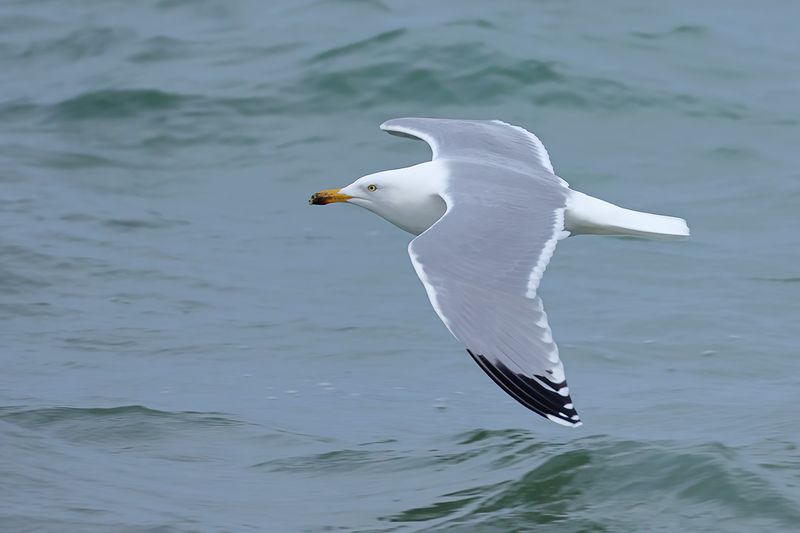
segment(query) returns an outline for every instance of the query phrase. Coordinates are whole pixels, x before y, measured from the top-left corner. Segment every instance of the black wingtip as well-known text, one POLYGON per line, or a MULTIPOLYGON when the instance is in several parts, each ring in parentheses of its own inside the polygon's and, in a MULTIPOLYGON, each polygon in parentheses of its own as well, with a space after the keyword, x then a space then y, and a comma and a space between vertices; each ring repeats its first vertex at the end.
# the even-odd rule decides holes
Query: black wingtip
POLYGON ((477 354, 467 348, 469 354, 495 383, 521 404, 541 416, 561 425, 572 427, 579 427, 582 423, 569 395, 564 395, 560 393, 567 385, 566 381, 555 383, 543 376, 530 377, 513 371, 500 361, 490 361, 484 354, 477 354))

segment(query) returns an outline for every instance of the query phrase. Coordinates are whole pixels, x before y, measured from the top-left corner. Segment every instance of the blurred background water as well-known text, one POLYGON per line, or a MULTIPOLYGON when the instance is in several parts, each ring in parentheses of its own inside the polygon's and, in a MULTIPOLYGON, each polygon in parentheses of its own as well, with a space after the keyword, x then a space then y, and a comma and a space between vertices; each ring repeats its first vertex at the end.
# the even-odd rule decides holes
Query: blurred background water
POLYGON ((799 4, 787 0, 648 3, 617 1, 423 1, 19 0, 0 4, 0 531, 477 531, 724 531, 795 530, 800 523, 799 374, 800 251, 799 4), (579 190, 633 208, 685 217, 694 233, 685 243, 581 237, 562 241, 541 288, 584 427, 567 431, 524 410, 489 381, 434 316, 406 255, 408 235, 363 210, 350 207, 310 208, 307 195, 378 170, 414 164, 430 156, 426 145, 385 136, 376 126, 386 119, 406 115, 501 119, 528 127, 544 140, 558 173, 579 190))

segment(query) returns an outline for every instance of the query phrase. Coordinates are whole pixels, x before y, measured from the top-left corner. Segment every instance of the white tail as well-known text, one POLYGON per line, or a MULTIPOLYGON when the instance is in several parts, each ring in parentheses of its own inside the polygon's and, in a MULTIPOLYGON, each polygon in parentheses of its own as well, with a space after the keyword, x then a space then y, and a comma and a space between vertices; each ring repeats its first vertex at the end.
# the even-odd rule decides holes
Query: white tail
POLYGON ((690 234, 686 221, 680 218, 647 213, 626 209, 576 191, 571 191, 571 196, 568 202, 565 214, 565 229, 572 234, 623 235, 654 237, 684 237, 690 234))

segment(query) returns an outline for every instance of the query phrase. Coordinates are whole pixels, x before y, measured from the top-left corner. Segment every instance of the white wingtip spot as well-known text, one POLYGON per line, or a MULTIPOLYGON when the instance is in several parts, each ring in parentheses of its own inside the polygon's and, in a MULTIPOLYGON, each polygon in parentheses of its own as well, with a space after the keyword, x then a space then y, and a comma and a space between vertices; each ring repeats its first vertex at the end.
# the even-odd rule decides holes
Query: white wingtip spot
POLYGON ((579 427, 583 422, 577 421, 573 422, 568 420, 561 419, 551 414, 547 414, 546 417, 551 421, 563 426, 568 427, 579 427))

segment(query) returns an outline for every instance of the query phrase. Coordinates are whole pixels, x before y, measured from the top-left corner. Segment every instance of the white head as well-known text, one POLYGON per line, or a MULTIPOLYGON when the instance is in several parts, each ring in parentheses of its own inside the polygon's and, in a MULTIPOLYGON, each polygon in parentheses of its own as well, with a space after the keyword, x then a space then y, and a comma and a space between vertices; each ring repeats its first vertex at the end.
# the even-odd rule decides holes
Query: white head
POLYGON ((425 230, 443 215, 446 207, 440 195, 442 189, 439 177, 430 162, 410 167, 379 172, 362 177, 342 189, 332 189, 320 191, 314 194, 308 202, 313 205, 325 205, 330 203, 343 202, 354 204, 365 208, 403 229, 417 235, 425 230))

